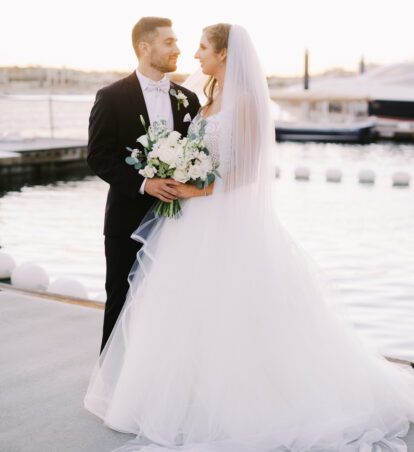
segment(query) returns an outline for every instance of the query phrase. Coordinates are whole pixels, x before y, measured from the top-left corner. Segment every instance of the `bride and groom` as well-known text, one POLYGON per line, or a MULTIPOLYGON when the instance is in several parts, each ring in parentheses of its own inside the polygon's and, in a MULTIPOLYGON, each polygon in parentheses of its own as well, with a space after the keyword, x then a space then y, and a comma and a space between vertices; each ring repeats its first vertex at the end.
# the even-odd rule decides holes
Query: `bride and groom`
POLYGON ((169 19, 143 18, 135 26, 131 37, 140 65, 132 75, 98 92, 91 114, 88 164, 110 186, 105 217, 106 288, 107 296, 101 353, 95 365, 84 401, 85 408, 102 419, 107 426, 117 431, 136 434, 136 438, 116 450, 149 452, 181 450, 189 452, 352 451, 406 451, 403 439, 414 416, 414 375, 386 360, 357 334, 334 310, 319 271, 282 226, 274 210, 272 159, 274 132, 270 116, 268 86, 249 35, 241 26, 220 24, 204 28, 196 55, 203 73, 209 77, 205 90, 207 101, 202 108, 194 92, 166 80, 164 73, 174 71, 179 52, 169 19), (148 124, 161 119, 183 135, 196 135, 205 127, 205 146, 220 163, 221 178, 204 190, 168 179, 143 179, 134 168, 125 164, 126 146, 135 147, 136 138, 144 133, 139 114, 148 124), (178 219, 155 216, 150 208, 156 200, 168 201, 182 199, 182 216, 178 219))

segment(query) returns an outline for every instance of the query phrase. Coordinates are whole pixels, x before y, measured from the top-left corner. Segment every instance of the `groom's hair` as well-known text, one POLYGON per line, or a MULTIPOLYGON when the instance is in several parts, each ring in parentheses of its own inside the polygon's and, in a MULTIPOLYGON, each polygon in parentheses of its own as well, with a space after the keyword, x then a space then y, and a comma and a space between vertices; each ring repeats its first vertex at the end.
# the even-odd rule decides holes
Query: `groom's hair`
POLYGON ((157 36, 158 32, 157 27, 172 27, 172 22, 169 18, 153 17, 143 17, 134 25, 132 32, 132 44, 135 52, 138 57, 138 43, 144 41, 152 44, 153 39, 157 36))

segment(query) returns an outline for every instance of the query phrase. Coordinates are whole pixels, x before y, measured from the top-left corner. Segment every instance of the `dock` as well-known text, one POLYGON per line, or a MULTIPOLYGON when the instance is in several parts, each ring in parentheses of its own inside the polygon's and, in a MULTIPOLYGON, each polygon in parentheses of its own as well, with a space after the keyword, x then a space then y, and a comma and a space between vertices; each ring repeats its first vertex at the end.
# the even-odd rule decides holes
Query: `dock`
MULTIPOLYGON (((83 400, 92 370, 99 353, 103 316, 103 310, 97 305, 75 303, 62 297, 58 300, 49 295, 31 295, 22 291, 9 289, 3 285, 0 289, 0 308, 2 323, 0 334, 1 347, 0 351, 1 363, 0 383, 1 397, 1 411, 0 450, 10 452, 54 452, 58 450, 66 452, 108 452, 135 437, 131 434, 120 433, 107 428, 100 419, 84 409, 83 400)), ((414 425, 405 439, 409 452, 414 452, 414 425)))
POLYGON ((92 369, 99 354, 103 316, 103 310, 79 304, 68 303, 38 296, 29 295, 23 292, 0 289, 0 308, 2 323, 0 338, 2 345, 0 351, 0 401, 1 413, 0 450, 6 452, 54 452, 58 450, 66 452, 108 452, 135 437, 131 434, 123 434, 112 430, 105 426, 101 420, 84 409, 83 402, 92 369))
POLYGON ((66 169, 76 167, 82 167, 86 166, 87 143, 83 140, 65 139, 57 139, 38 138, 14 141, 0 141, 0 176, 33 175, 47 174, 59 169, 66 169))

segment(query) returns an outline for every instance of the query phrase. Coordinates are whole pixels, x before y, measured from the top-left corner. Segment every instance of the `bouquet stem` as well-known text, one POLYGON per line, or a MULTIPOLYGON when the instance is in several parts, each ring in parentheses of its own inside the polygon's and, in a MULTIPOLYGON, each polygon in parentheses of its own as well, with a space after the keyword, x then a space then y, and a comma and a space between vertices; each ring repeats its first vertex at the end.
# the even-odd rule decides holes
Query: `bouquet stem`
POLYGON ((155 204, 154 211, 158 216, 164 216, 170 218, 178 218, 181 214, 181 207, 179 201, 180 200, 174 200, 171 202, 167 202, 159 201, 155 204))

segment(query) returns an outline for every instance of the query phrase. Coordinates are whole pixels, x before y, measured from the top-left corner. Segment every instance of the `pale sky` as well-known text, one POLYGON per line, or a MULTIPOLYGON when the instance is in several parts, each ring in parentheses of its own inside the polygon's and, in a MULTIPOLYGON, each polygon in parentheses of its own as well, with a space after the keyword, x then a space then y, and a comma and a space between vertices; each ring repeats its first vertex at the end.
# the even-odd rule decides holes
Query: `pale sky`
POLYGON ((191 72, 197 68, 197 62, 193 59, 203 26, 219 22, 237 23, 247 28, 255 44, 267 74, 291 75, 303 73, 303 52, 308 47, 310 54, 310 71, 315 73, 331 67, 356 68, 362 54, 366 62, 384 64, 414 60, 414 0, 269 0, 252 0, 242 3, 238 0, 148 0, 112 0, 2 0, 0 20, 0 66, 25 65, 63 66, 91 70, 133 70, 137 63, 130 41, 131 28, 139 18, 146 15, 167 17, 172 18, 181 53, 178 68, 178 72, 191 72))

